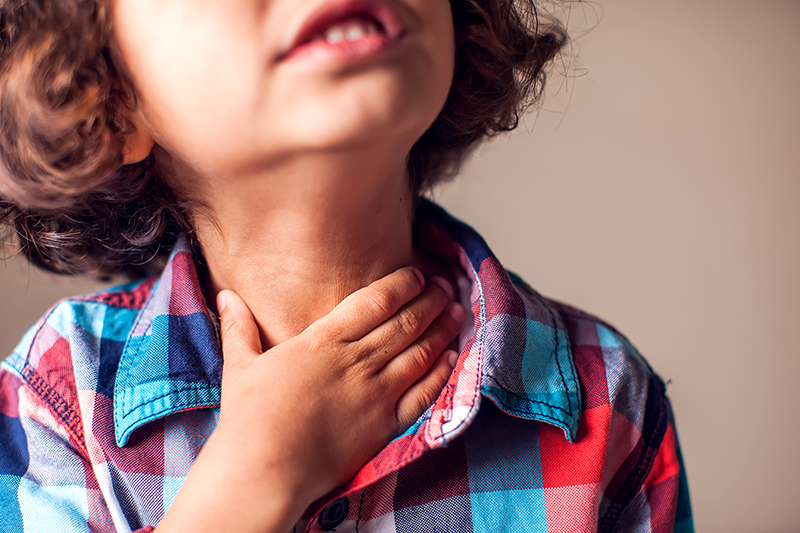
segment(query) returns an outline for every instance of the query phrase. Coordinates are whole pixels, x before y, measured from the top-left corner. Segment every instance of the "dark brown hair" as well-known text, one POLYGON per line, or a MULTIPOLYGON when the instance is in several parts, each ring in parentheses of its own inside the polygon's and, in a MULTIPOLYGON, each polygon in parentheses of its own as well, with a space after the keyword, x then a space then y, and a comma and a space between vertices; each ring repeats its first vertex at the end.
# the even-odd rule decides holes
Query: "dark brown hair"
MULTIPOLYGON (((184 205, 158 170, 153 153, 138 164, 122 166, 123 137, 134 128, 124 117, 138 105, 137 91, 115 44, 109 0, 7 0, 0 2, 0 223, 4 223, 21 251, 33 264, 52 272, 107 277, 121 274, 135 277, 157 268, 181 231, 190 231, 184 205)), ((563 27, 539 14, 534 0, 451 0, 456 40, 455 74, 449 96, 439 117, 414 145, 407 160, 411 188, 418 196, 439 181, 454 176, 463 160, 482 140, 517 126, 520 116, 540 98, 545 79, 545 68, 567 41, 563 27)))

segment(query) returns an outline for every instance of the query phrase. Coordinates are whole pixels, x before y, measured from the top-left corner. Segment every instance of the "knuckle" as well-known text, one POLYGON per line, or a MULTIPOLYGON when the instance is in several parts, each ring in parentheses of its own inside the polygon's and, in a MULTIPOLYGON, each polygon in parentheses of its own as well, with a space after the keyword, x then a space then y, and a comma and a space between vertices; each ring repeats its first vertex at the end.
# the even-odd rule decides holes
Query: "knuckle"
POLYGON ((400 312, 397 317, 397 322, 400 333, 409 336, 414 336, 420 333, 421 328, 423 324, 423 318, 420 312, 413 308, 407 308, 400 312))
POLYGON ((313 326, 315 327, 306 331, 303 341, 303 345, 307 352, 319 355, 324 354, 336 349, 342 343, 346 344, 349 341, 340 338, 341 334, 333 324, 319 322, 313 326))
POLYGON ((430 406, 435 402, 438 397, 438 392, 432 385, 431 387, 427 387, 422 390, 418 399, 419 403, 418 411, 420 415, 430 406))
POLYGON ((329 344, 329 340, 325 333, 324 328, 319 328, 324 330, 319 332, 322 334, 309 336, 306 340, 306 350, 310 353, 319 354, 325 351, 329 344))
POLYGON ((233 340, 242 335, 241 327, 234 321, 227 321, 221 325, 221 337, 224 345, 226 340, 233 340))
POLYGON ((395 308, 395 299, 389 294, 380 290, 373 290, 368 293, 367 305, 371 308, 374 313, 381 316, 390 316, 395 308))
POLYGON ((410 349, 408 360, 409 370, 412 374, 420 375, 424 373, 429 369, 434 353, 433 347, 430 342, 425 341, 417 344, 410 349))

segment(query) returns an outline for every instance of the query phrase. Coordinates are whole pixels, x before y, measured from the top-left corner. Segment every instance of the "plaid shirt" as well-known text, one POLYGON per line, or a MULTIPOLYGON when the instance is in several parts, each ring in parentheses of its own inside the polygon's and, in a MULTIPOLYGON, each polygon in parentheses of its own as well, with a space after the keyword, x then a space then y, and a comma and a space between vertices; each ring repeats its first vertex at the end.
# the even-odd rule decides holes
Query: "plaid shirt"
MULTIPOLYGON (((461 354, 448 384, 436 401, 408 431, 390 443, 347 484, 309 508, 293 530, 350 532, 629 531, 643 532, 692 531, 688 492, 670 406, 663 384, 629 342, 613 328, 592 316, 544 298, 502 267, 479 235, 430 202, 423 201, 416 214, 415 241, 461 269, 473 319, 461 335, 461 354)), ((206 307, 187 240, 181 238, 162 274, 109 290, 60 302, 28 332, 0 372, 0 529, 4 532, 77 532, 151 530, 164 515, 218 419, 222 362, 217 322, 206 307)))

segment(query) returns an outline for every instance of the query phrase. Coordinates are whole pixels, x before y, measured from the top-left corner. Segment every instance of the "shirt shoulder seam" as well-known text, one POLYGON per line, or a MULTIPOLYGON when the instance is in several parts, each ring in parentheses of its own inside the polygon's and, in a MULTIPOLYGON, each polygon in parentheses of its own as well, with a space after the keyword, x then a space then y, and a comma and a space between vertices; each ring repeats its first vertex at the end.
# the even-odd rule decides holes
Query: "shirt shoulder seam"
POLYGON ((559 314, 564 317, 591 323, 605 328, 618 337, 623 341, 626 351, 636 358, 646 369, 649 375, 657 376, 659 375, 625 334, 620 331, 615 327, 599 317, 581 311, 561 302, 552 301, 559 309, 559 314))

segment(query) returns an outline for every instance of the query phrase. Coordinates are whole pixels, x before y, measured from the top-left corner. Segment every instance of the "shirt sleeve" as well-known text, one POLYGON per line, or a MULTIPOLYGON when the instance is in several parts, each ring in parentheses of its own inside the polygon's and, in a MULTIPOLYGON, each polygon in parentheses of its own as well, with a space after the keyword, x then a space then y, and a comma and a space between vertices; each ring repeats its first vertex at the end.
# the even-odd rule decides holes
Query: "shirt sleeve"
MULTIPOLYGON (((690 533, 694 531, 686 474, 678 440, 669 398, 662 394, 661 405, 665 424, 663 433, 656 427, 653 437, 657 440, 657 445, 650 448, 653 452, 649 452, 646 443, 642 450, 642 477, 646 471, 646 476, 626 506, 622 508, 615 530, 619 532, 690 533)), ((635 470, 629 476, 636 476, 635 470)))
MULTIPOLYGON (((65 404, 63 398, 55 396, 55 391, 37 387, 22 376, 24 372, 4 362, 0 371, 0 487, 0 532, 5 533, 51 533, 55 531, 67 533, 87 533, 132 530, 119 520, 115 522, 103 497, 84 442, 65 419, 70 413, 58 407, 65 404)), ((153 531, 151 527, 139 532, 153 531)))

